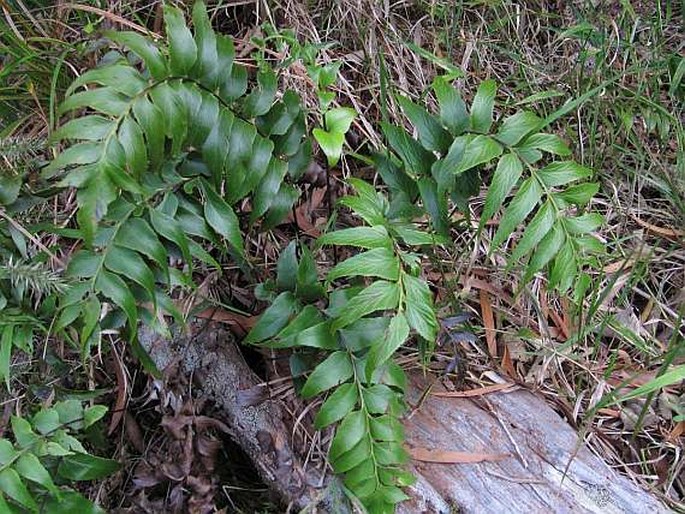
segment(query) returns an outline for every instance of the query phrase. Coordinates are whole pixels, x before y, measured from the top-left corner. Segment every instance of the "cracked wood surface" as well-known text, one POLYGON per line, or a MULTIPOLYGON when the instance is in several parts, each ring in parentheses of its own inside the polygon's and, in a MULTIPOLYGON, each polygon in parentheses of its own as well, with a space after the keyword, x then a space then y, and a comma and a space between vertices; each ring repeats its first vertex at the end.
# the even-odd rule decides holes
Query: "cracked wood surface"
MULTIPOLYGON (((498 392, 475 398, 445 398, 430 396, 404 420, 409 448, 506 456, 500 460, 463 464, 413 462, 410 466, 418 479, 417 484, 407 490, 412 499, 399 505, 398 512, 404 514, 427 513, 526 513, 644 513, 657 514, 669 512, 656 498, 613 470, 584 446, 577 450, 578 434, 544 400, 526 390, 519 389, 508 393, 498 392), (569 458, 578 450, 565 475, 569 458)), ((140 340, 160 370, 175 360, 181 360, 185 372, 193 375, 205 395, 214 401, 234 434, 234 438, 250 458, 267 486, 289 506, 303 509, 314 499, 321 503, 307 512, 341 514, 349 511, 338 500, 315 486, 324 482, 315 470, 304 470, 300 456, 306 452, 290 445, 291 427, 285 422, 281 406, 274 400, 266 400, 257 405, 244 405, 239 392, 250 390, 261 381, 245 362, 231 334, 219 328, 211 327, 194 337, 165 340, 145 330, 141 331, 140 340)), ((427 383, 420 375, 411 375, 408 402, 415 405, 427 383)))
MULTIPOLYGON (((418 480, 411 493, 412 501, 400 505, 398 511, 406 514, 420 512, 459 513, 603 513, 665 513, 670 511, 655 498, 628 479, 620 475, 583 445, 578 449, 577 432, 540 398, 527 390, 518 389, 507 393, 497 392, 478 398, 445 398, 430 396, 405 422, 408 446, 486 454, 507 454, 507 458, 495 461, 465 464, 440 464, 416 462, 412 466, 418 480), (568 466, 569 460, 577 449, 576 455, 568 466)), ((425 385, 420 377, 412 376, 410 399, 415 401, 425 385)))

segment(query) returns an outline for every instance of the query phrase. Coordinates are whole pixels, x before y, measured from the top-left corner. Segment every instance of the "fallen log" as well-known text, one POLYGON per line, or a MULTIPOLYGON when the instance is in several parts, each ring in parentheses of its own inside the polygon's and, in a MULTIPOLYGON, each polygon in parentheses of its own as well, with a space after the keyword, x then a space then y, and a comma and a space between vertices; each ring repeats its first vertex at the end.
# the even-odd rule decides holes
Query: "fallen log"
MULTIPOLYGON (((465 513, 599 513, 664 513, 670 511, 655 498, 615 471, 583 445, 579 446, 577 432, 539 397, 524 389, 518 388, 508 392, 496 392, 480 397, 445 398, 432 395, 407 417, 405 424, 409 449, 428 449, 438 454, 445 451, 458 451, 471 455, 496 456, 476 463, 446 464, 413 461, 412 468, 418 479, 410 495, 413 500, 401 504, 397 512, 408 513, 425 512, 446 513, 456 512, 465 513)), ((409 395, 415 400, 424 388, 421 377, 412 375, 409 395)), ((438 385, 432 389, 439 392, 438 385)))
MULTIPOLYGON (((408 397, 410 404, 421 404, 405 418, 408 450, 414 458, 410 466, 418 482, 407 490, 412 499, 399 505, 399 513, 532 513, 543 512, 566 513, 663 513, 671 512, 653 496, 619 474, 578 442, 578 435, 544 400, 521 388, 507 391, 494 387, 484 396, 448 398, 433 395, 420 402, 419 398, 426 385, 424 377, 411 375, 408 397)), ((278 401, 269 398, 256 405, 241 399, 241 392, 250 391, 261 382, 246 363, 231 333, 219 328, 211 327, 196 334, 168 341, 143 329, 140 340, 160 370, 179 360, 185 372, 193 375, 203 392, 223 413, 236 441, 250 458, 266 485, 288 506, 301 509, 315 502, 318 506, 313 512, 345 513, 336 499, 330 497, 323 478, 317 470, 303 465, 304 449, 291 447, 292 426, 288 426, 278 401)))

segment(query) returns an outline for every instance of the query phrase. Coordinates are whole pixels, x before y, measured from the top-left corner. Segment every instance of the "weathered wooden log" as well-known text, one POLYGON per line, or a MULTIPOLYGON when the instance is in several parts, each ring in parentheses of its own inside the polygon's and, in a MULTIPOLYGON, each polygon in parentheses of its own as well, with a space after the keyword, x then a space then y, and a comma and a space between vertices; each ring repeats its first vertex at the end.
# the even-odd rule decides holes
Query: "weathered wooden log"
MULTIPOLYGON (((430 396, 404 421, 409 447, 445 451, 455 451, 496 456, 500 459, 466 464, 450 464, 414 462, 412 466, 418 480, 411 493, 412 501, 401 504, 399 512, 406 513, 426 512, 445 513, 580 513, 661 513, 670 511, 651 495, 615 471, 583 445, 579 445, 577 432, 539 397, 526 390, 519 388, 508 393, 498 392, 475 398, 449 398, 430 396)), ((410 394, 415 399, 424 386, 421 377, 412 376, 410 394)), ((433 391, 441 391, 438 385, 433 391)))
POLYGON ((265 484, 283 501, 299 510, 310 504, 319 493, 312 484, 320 484, 320 477, 313 476, 313 470, 305 473, 296 454, 290 444, 291 427, 286 426, 281 407, 277 401, 266 399, 260 402, 245 402, 239 393, 251 390, 261 382, 245 361, 237 347, 234 336, 228 331, 213 326, 203 330, 193 330, 190 335, 177 337, 170 341, 143 328, 138 338, 160 371, 173 363, 180 362, 182 370, 199 383, 203 396, 213 401, 218 409, 222 411, 224 421, 232 431, 234 440, 248 455, 265 484))
MULTIPOLYGON (((557 513, 663 513, 670 511, 655 498, 610 468, 605 462, 578 443, 578 435, 546 402, 529 391, 519 388, 507 393, 498 392, 475 398, 446 398, 431 395, 405 419, 408 449, 421 459, 438 460, 448 452, 464 452, 495 460, 459 464, 412 461, 411 468, 419 480, 408 491, 412 499, 399 505, 398 512, 405 513, 557 513)), ((252 390, 260 381, 245 362, 231 334, 214 326, 196 335, 168 341, 143 330, 141 342, 160 369, 179 359, 186 373, 192 373, 205 394, 223 411, 225 420, 234 433, 236 441, 250 458, 264 481, 285 503, 301 509, 315 499, 319 505, 315 512, 342 512, 341 507, 325 509, 320 501, 325 494, 319 487, 324 483, 314 470, 303 471, 300 456, 306 453, 290 446, 291 427, 284 421, 283 410, 277 401, 268 399, 257 405, 245 405, 240 392, 252 390)), ((420 375, 411 375, 408 402, 416 404, 426 384, 420 375)))

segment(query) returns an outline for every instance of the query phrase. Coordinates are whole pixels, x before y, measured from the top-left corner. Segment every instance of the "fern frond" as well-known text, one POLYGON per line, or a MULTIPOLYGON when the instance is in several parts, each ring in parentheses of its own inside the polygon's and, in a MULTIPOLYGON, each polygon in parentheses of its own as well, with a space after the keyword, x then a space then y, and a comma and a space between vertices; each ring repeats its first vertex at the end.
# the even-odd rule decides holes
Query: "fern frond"
POLYGON ((528 223, 508 260, 510 266, 522 261, 524 269, 523 285, 546 266, 550 268, 549 285, 563 293, 572 288, 590 254, 601 248, 600 244, 592 242, 592 233, 603 222, 598 214, 584 212, 584 207, 598 190, 597 185, 591 182, 592 171, 570 160, 544 160, 545 155, 566 158, 572 153, 558 136, 540 131, 545 123, 532 112, 522 111, 506 118, 498 125, 494 123, 496 84, 492 81, 484 81, 479 87, 469 110, 458 93, 444 78, 438 77, 432 85, 440 108, 439 116, 433 115, 405 97, 398 97, 398 102, 418 133, 418 139, 412 138, 403 128, 382 124, 389 146, 399 156, 400 166, 385 166, 381 173, 394 191, 403 193, 410 200, 419 197, 434 226, 441 234, 446 235, 449 228, 448 198, 462 209, 466 209, 469 198, 478 193, 481 179, 480 170, 487 166, 494 167, 494 171, 485 200, 479 230, 502 209, 502 214, 498 228, 492 240, 491 251, 495 251, 517 232, 520 225, 528 223), (413 180, 417 187, 406 187, 407 178, 413 180))
MULTIPOLYGON (((408 457, 402 446, 404 437, 400 417, 404 410, 403 398, 406 379, 401 369, 392 359, 397 350, 408 341, 411 333, 431 343, 436 341, 438 324, 429 285, 419 277, 420 269, 414 256, 403 248, 407 245, 434 244, 436 236, 421 231, 411 223, 390 218, 388 200, 362 180, 349 179, 357 194, 340 199, 340 204, 349 208, 370 225, 331 231, 320 238, 318 245, 341 245, 362 248, 361 252, 341 262, 329 271, 326 279, 328 306, 321 312, 313 303, 318 297, 303 298, 301 283, 307 275, 299 270, 311 268, 297 261, 294 242, 284 251, 278 263, 277 296, 247 337, 246 342, 262 344, 276 348, 298 347, 302 349, 327 351, 328 355, 311 372, 301 391, 305 399, 330 392, 315 418, 315 426, 320 429, 337 424, 329 452, 329 459, 335 471, 343 475, 345 486, 373 513, 394 512, 396 504, 408 498, 401 488, 413 483, 413 477, 402 468, 408 457)), ((312 260, 308 250, 302 249, 302 261, 312 260)), ((310 270, 309 284, 317 277, 310 270)))
POLYGON ((134 341, 138 319, 149 314, 138 311, 142 302, 167 311, 172 306, 167 293, 172 284, 190 280, 167 266, 170 252, 181 256, 190 267, 195 259, 220 267, 201 243, 225 248, 241 263, 244 249, 239 206, 246 197, 251 201, 250 224, 262 218, 264 225, 274 224, 287 214, 299 195, 287 181, 307 168, 311 147, 304 141, 305 123, 298 96, 289 91, 276 101, 277 75, 265 67, 257 73, 255 86, 248 91, 248 70, 236 62, 232 39, 213 31, 204 4, 198 1, 192 11, 193 29, 189 28, 180 9, 165 5, 166 42, 158 43, 133 32, 107 32, 107 37, 128 53, 80 76, 70 87, 58 112, 77 114, 54 134, 54 139, 70 143, 43 171, 43 176, 77 190, 79 234, 86 246, 71 259, 67 274, 82 281, 83 287, 73 288, 69 299, 63 302, 58 327, 63 328, 81 319, 80 340, 86 347, 96 342, 101 330, 97 319, 101 300, 109 301, 124 312, 134 341))

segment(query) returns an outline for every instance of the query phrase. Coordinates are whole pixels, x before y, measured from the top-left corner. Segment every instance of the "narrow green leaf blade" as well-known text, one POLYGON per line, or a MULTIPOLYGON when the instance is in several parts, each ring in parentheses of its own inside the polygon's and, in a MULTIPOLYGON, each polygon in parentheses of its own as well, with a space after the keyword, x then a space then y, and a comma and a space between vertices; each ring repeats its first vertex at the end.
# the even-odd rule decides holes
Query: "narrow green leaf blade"
POLYGON ((298 309, 298 304, 293 294, 288 291, 280 294, 260 317, 260 318, 244 340, 245 344, 251 344, 258 343, 274 336, 284 328, 289 322, 291 317, 298 309))
POLYGON ((445 153, 450 146, 452 139, 450 135, 427 110, 416 104, 406 97, 402 96, 397 96, 397 100, 401 107, 404 113, 414 126, 418 132, 420 141, 425 149, 441 153, 445 153))
POLYGON ((344 327, 352 323, 358 319, 366 315, 376 311, 396 308, 399 300, 399 287, 397 283, 384 281, 377 281, 364 289, 349 301, 340 316, 333 321, 332 330, 334 331, 344 327))
POLYGON ((11 468, 6 468, 0 472, 0 490, 21 505, 33 512, 38 512, 38 507, 34 499, 15 470, 11 468))
POLYGON ((342 277, 357 276, 373 276, 383 278, 390 281, 395 281, 398 279, 400 266, 399 260, 392 249, 385 247, 381 247, 357 254, 341 262, 332 269, 326 279, 330 282, 342 277))
POLYGON ((407 274, 403 274, 402 278, 405 294, 405 307, 406 317, 410 327, 415 330, 426 340, 430 342, 436 341, 439 325, 436 316, 435 308, 433 300, 433 296, 427 283, 419 278, 407 274))
POLYGON ((522 111, 506 118, 503 122, 496 136, 497 139, 502 143, 509 146, 513 146, 520 142, 524 137, 540 128, 543 122, 541 118, 529 111, 522 111))
POLYGON ((524 181, 513 199, 506 208, 492 242, 492 249, 499 247, 504 241, 528 215, 536 206, 542 195, 542 188, 533 176, 524 181))
POLYGON ((367 363, 367 376, 372 375, 373 371, 385 363, 408 338, 410 328, 404 313, 399 312, 391 319, 385 336, 371 347, 367 363))
POLYGON ((486 80, 481 83, 471 106, 471 111, 470 122, 472 130, 482 133, 486 133, 489 131, 493 121, 493 114, 497 85, 494 80, 486 80))
POLYGON ((454 136, 459 136, 469 127, 469 117, 466 106, 463 100, 456 89, 443 77, 438 76, 433 80, 433 88, 437 98, 440 109, 440 118, 444 126, 447 127, 454 136))
POLYGON ((480 229, 484 226, 502 206, 507 196, 518 181, 523 171, 523 165, 516 155, 512 153, 506 153, 499 161, 487 193, 482 215, 481 214, 480 229))
POLYGON ((323 404, 316 415, 314 423, 318 431, 342 419, 351 412, 359 400, 359 396, 356 384, 352 383, 345 383, 336 389, 323 404))
POLYGON ((185 75, 191 70, 197 59, 197 46, 190 31, 186 25, 182 12, 178 9, 169 5, 163 5, 164 17, 169 45, 170 67, 172 73, 181 75, 185 75))
POLYGON ((551 163, 538 172, 541 179, 547 187, 555 187, 565 185, 572 182, 592 176, 592 170, 586 167, 580 165, 574 161, 560 161, 551 163))
POLYGON ((338 351, 333 353, 317 366, 311 374, 302 389, 301 393, 304 398, 310 398, 316 395, 348 380, 353 374, 353 368, 349 354, 345 351, 338 351))
POLYGON ((324 234, 317 241, 317 245, 347 245, 370 249, 377 248, 391 248, 392 242, 385 227, 378 225, 371 227, 354 227, 338 230, 324 234))

